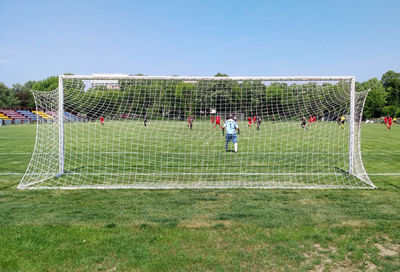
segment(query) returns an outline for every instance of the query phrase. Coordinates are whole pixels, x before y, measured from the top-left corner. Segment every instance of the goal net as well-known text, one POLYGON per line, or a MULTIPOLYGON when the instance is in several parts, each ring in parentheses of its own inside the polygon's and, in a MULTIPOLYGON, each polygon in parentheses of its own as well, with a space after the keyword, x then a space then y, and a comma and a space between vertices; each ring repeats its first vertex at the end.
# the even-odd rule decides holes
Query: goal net
POLYGON ((354 92, 354 77, 161 77, 112 75, 90 76, 63 75, 59 77, 59 89, 47 92, 33 91, 38 111, 52 117, 38 121, 35 148, 28 168, 18 187, 22 189, 57 188, 71 189, 88 188, 130 188, 157 189, 180 188, 375 188, 364 168, 361 155, 361 128, 362 112, 367 92, 354 92), (240 129, 220 129, 228 119, 240 129))

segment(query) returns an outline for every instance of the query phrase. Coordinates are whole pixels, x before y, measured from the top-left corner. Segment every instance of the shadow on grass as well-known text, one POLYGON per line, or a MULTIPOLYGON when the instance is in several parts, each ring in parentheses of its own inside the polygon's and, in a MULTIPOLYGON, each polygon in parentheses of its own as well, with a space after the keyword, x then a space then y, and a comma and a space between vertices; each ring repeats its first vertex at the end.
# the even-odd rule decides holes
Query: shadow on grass
POLYGON ((349 176, 349 172, 344 170, 345 169, 338 168, 340 167, 335 167, 335 169, 337 172, 347 176, 348 174, 349 176))
POLYGON ((396 185, 386 181, 382 180, 383 181, 379 181, 385 184, 393 187, 397 189, 400 189, 400 186, 396 185))
POLYGON ((1 187, 0 186, 0 191, 3 190, 5 190, 13 187, 17 187, 18 183, 19 185, 19 180, 18 182, 13 183, 7 186, 1 187))

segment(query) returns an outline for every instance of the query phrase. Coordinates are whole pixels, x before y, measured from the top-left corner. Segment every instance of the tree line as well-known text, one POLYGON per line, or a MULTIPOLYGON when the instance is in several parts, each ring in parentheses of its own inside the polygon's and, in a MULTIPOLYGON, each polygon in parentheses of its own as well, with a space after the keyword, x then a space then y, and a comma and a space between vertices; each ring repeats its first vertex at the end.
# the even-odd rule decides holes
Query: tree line
MULTIPOLYGON (((326 116, 334 110, 337 112, 344 111, 349 107, 337 95, 348 86, 342 86, 348 82, 318 86, 314 83, 290 84, 276 82, 266 86, 260 82, 217 81, 213 82, 149 81, 123 82, 119 88, 125 93, 121 95, 121 90, 107 90, 102 86, 83 90, 83 83, 72 85, 74 95, 66 96, 65 104, 66 110, 83 113, 90 118, 94 118, 101 114, 117 115, 126 113, 126 109, 129 109, 131 114, 163 117, 195 115, 207 115, 210 108, 214 108, 218 112, 231 112, 233 108, 236 112, 248 115, 254 114, 271 116, 288 115, 295 105, 302 105, 295 110, 302 110, 296 114, 308 114, 312 113, 319 116, 326 116), (195 92, 194 89, 201 89, 201 92, 195 92), (287 108, 287 113, 281 111, 287 108)), ((364 82, 356 82, 356 92, 369 90, 363 113, 364 118, 378 118, 385 116, 400 117, 400 73, 389 71, 382 75, 381 80, 374 78, 364 82)), ((24 84, 15 84, 10 88, 0 81, 0 108, 25 107, 35 107, 33 95, 29 90, 46 91, 52 91, 58 87, 58 77, 53 76, 39 81, 29 81, 24 84)), ((216 77, 227 76, 226 74, 217 73, 216 77)))

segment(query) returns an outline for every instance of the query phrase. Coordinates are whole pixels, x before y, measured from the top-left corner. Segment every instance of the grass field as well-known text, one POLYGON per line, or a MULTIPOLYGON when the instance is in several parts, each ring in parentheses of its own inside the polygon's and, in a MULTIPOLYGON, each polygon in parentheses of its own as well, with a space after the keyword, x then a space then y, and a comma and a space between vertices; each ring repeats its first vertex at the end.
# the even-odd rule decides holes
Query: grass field
MULTIPOLYGON (((78 185, 92 188, 96 186, 146 188, 234 188, 242 187, 253 188, 257 187, 268 188, 333 187, 366 187, 370 186, 358 179, 348 175, 348 126, 344 129, 340 129, 336 122, 318 122, 308 130, 301 129, 299 122, 262 122, 262 129, 258 131, 254 128, 246 128, 246 123, 238 122, 242 129, 239 137, 239 152, 235 155, 232 144, 228 153, 224 149, 224 138, 219 128, 212 131, 210 121, 196 121, 193 130, 188 129, 184 121, 151 120, 146 128, 141 120, 125 121, 107 121, 103 127, 97 122, 81 123, 77 122, 65 124, 65 152, 64 175, 58 178, 58 124, 47 124, 41 126, 37 152, 30 173, 24 184, 33 184, 33 187, 52 187, 73 188, 78 185), (47 177, 44 181, 37 183, 43 177, 47 177), (37 173, 43 173, 40 179, 37 173)), ((33 128, 24 132, 35 137, 33 128)))
MULTIPOLYGON (((400 128, 396 127, 389 131, 379 124, 365 124, 363 128, 363 161, 372 181, 379 188, 375 190, 300 190, 222 189, 166 190, 35 190, 20 191, 16 188, 29 162, 33 150, 35 126, 27 125, 0 127, 0 271, 216 271, 305 271, 370 270, 393 271, 400 270, 400 128)), ((240 148, 244 152, 244 136, 240 148)))

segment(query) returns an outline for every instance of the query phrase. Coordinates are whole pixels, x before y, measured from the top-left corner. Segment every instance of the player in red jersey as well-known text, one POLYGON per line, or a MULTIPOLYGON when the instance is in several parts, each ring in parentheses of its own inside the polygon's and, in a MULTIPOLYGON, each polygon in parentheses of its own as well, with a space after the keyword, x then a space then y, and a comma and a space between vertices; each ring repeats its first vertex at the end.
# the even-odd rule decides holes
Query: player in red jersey
POLYGON ((193 116, 189 116, 188 119, 188 126, 190 129, 191 131, 192 127, 193 121, 193 116))
POLYGON ((215 130, 216 125, 219 125, 220 129, 221 127, 221 120, 220 116, 217 115, 215 119, 215 123, 214 128, 215 130))
POLYGON ((214 116, 211 116, 211 123, 214 124, 214 116))
POLYGON ((102 115, 100 118, 101 125, 103 126, 104 124, 104 118, 102 115))
POLYGON ((388 123, 387 125, 388 122, 388 119, 385 115, 384 120, 385 126, 388 127, 388 123))
POLYGON ((253 123, 255 123, 257 119, 256 115, 254 115, 253 118, 253 123))
POLYGON ((248 122, 247 127, 251 127, 252 125, 252 118, 250 117, 248 117, 247 121, 248 119, 248 122))
POLYGON ((312 123, 312 119, 313 121, 311 114, 309 117, 309 125, 313 124, 312 123))
POLYGON ((313 124, 315 123, 316 119, 316 117, 314 115, 312 120, 313 124))
POLYGON ((387 125, 388 123, 387 128, 390 129, 391 129, 393 119, 391 118, 393 117, 388 117, 388 121, 387 125))

